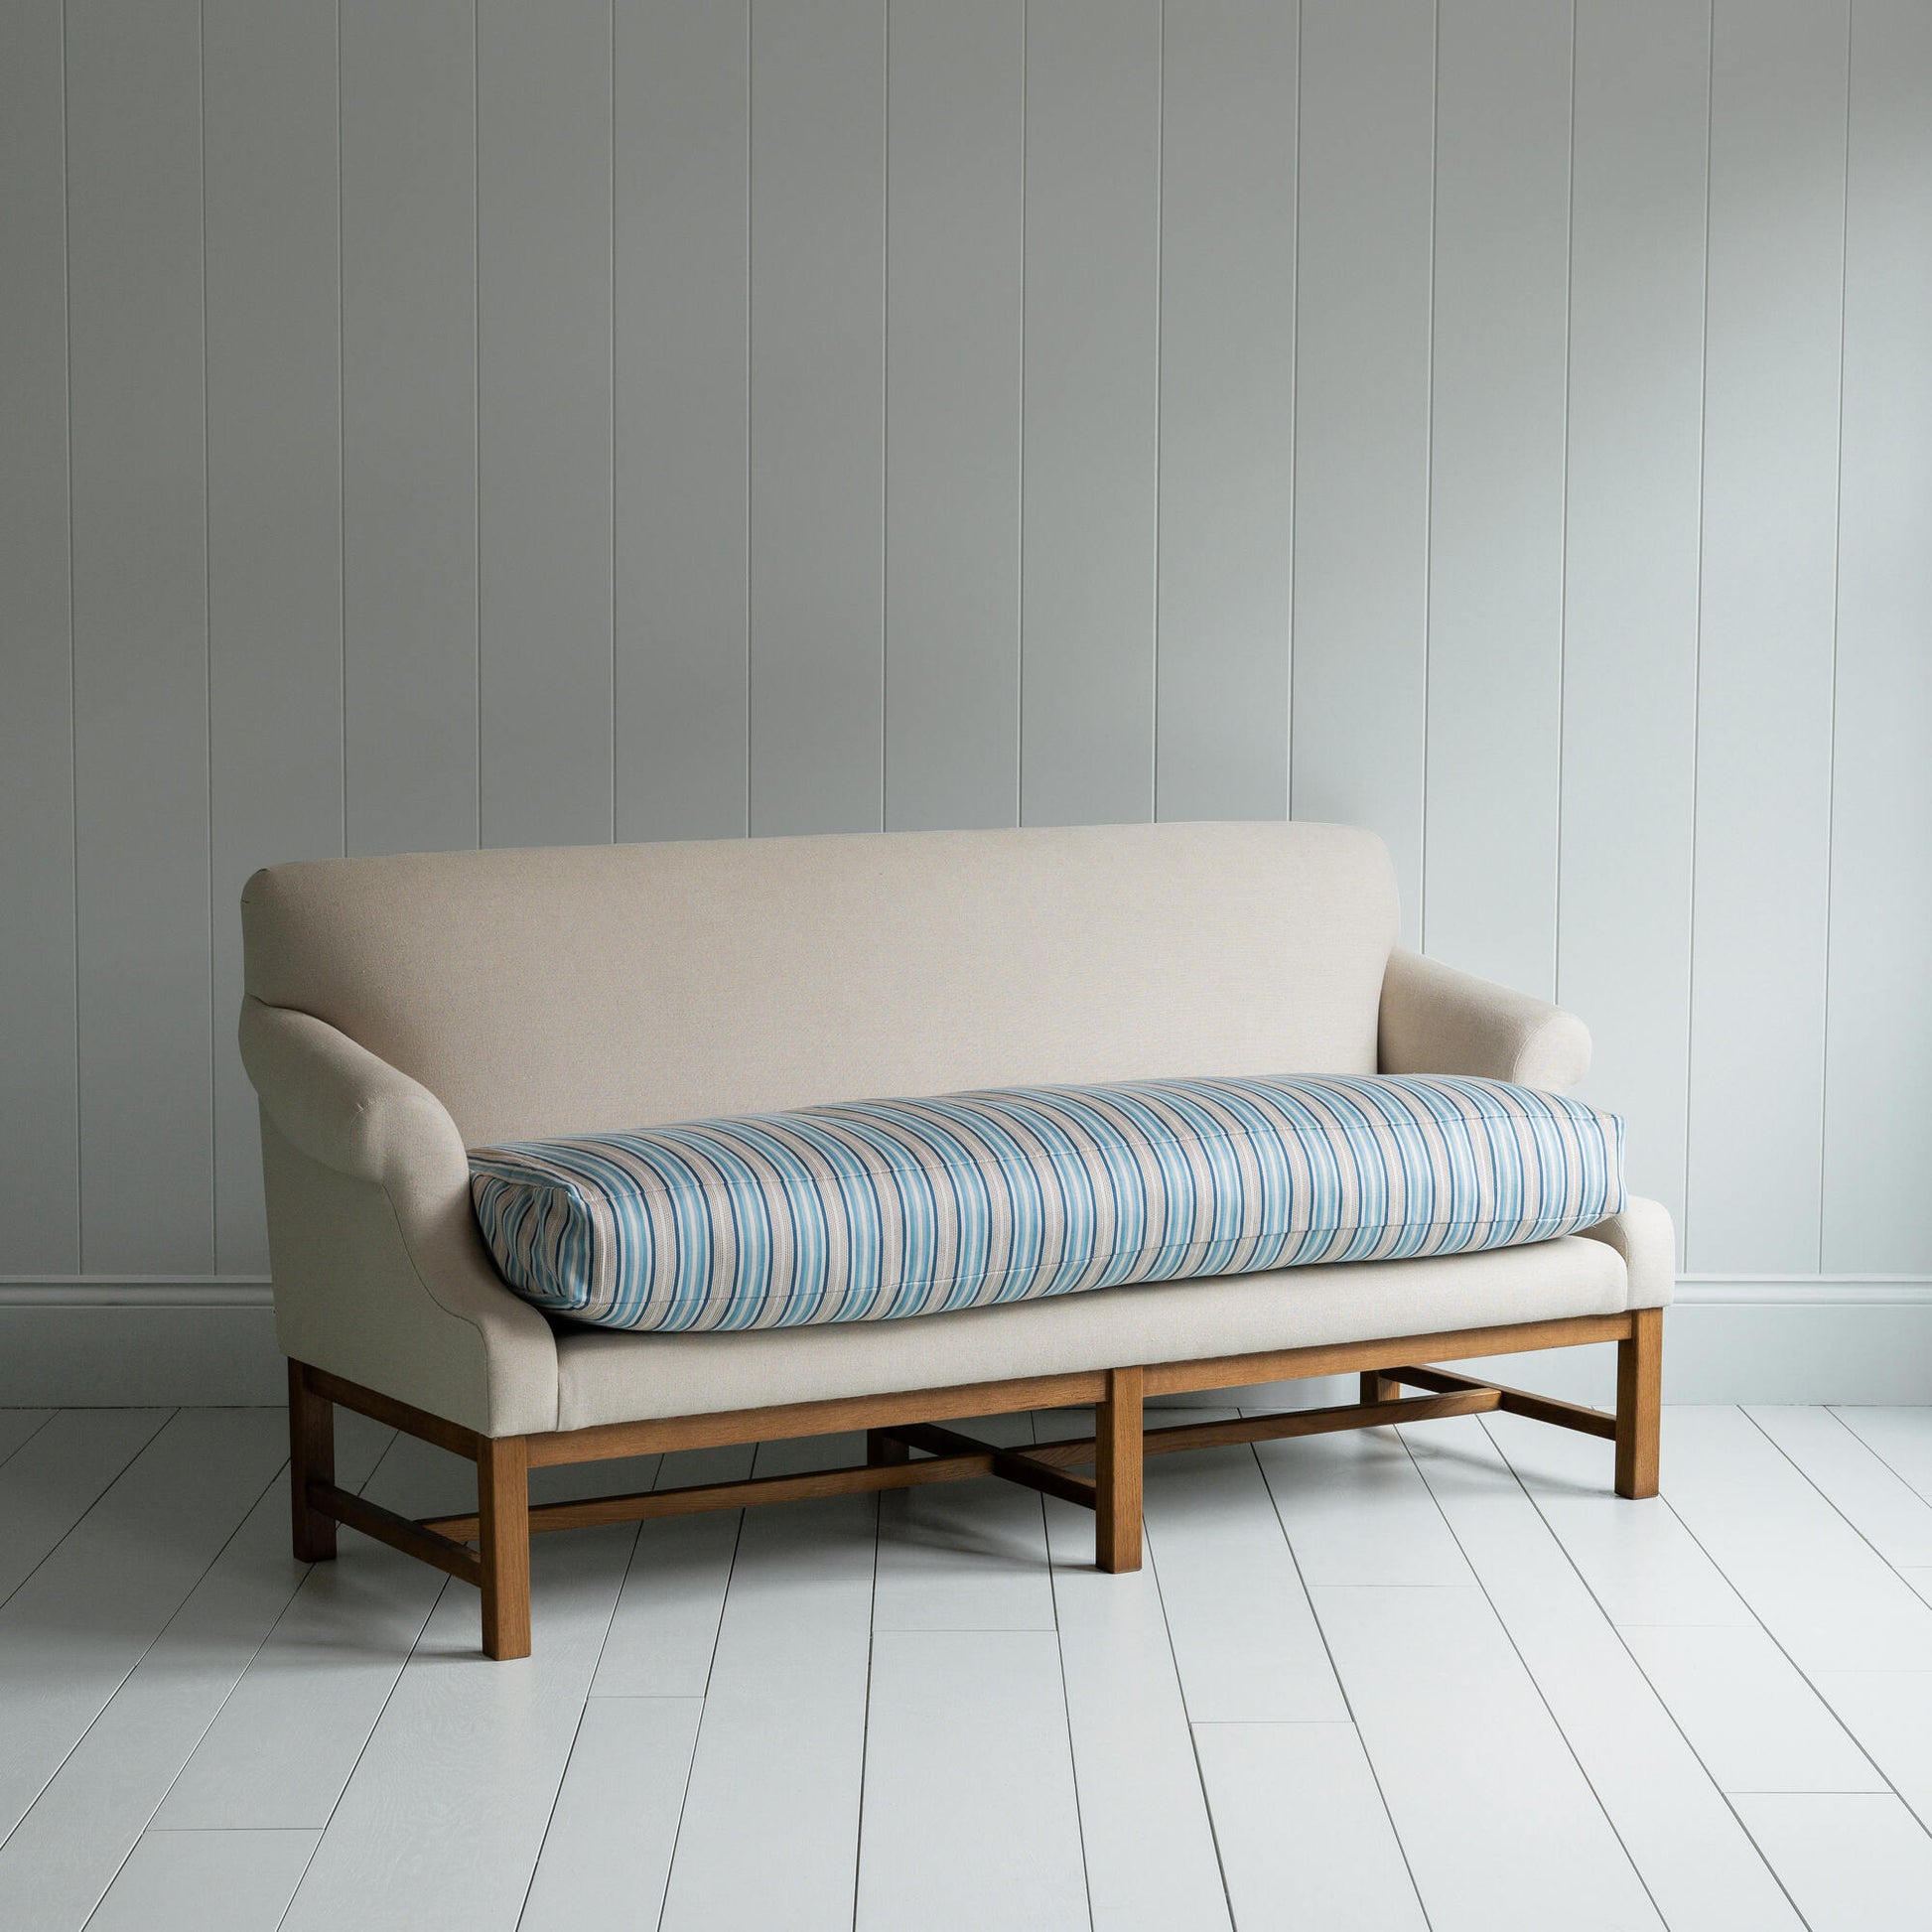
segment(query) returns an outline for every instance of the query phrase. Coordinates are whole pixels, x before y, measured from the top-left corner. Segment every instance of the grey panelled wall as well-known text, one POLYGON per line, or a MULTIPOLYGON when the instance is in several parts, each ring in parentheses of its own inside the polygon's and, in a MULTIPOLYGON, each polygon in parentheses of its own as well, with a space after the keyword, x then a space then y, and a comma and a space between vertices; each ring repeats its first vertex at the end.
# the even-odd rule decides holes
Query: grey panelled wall
POLYGON ((1411 937, 1459 964, 1564 998, 1597 1034, 1591 1095, 1631 1114, 1636 1182, 1680 1208, 1688 1269, 1707 1277, 1932 1276, 1932 1024, 1922 982, 1932 927, 1932 7, 1902 0, 16 0, 0 11, 0 754, 1 1271, 16 1277, 255 1276, 264 1268, 252 1108, 230 1042, 238 979, 237 887, 258 862, 337 851, 865 827, 1297 813, 1371 823, 1396 851, 1411 937))

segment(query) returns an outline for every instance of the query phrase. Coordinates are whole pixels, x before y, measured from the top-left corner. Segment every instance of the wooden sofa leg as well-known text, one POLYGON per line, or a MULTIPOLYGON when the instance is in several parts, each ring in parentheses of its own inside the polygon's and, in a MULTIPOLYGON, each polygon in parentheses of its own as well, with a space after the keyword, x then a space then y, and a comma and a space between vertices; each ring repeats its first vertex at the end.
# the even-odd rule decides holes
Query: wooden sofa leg
POLYGON ((1618 1495, 1627 1498, 1650 1498, 1658 1494, 1661 1410, 1661 1350, 1663 1310, 1646 1309, 1633 1311, 1631 1335, 1618 1343, 1614 1488, 1618 1495))
POLYGON ((1402 1386, 1379 1371, 1371 1370, 1361 1372, 1359 1379, 1359 1400, 1364 1406, 1399 1399, 1402 1386))
POLYGON ((478 1444, 479 1521, 482 1568, 483 1648, 490 1658, 503 1660, 527 1657, 531 1650, 530 1585, 530 1535, 527 1480, 528 1462, 527 1438, 481 1439, 478 1444))
POLYGON ((308 1485, 313 1482, 334 1483, 334 1404, 311 1389, 305 1364, 292 1360, 287 1363, 290 1440, 290 1470, 293 1554, 299 1562, 332 1560, 338 1555, 338 1526, 336 1520, 313 1509, 308 1502, 308 1485))
POLYGON ((1139 1366, 1108 1371, 1107 1395, 1096 1412, 1097 1568, 1115 1574, 1142 1568, 1143 1460, 1143 1371, 1139 1366))
POLYGON ((897 1466, 910 1461, 910 1449, 905 1444, 884 1431, 873 1429, 866 1432, 866 1462, 869 1467, 897 1466))

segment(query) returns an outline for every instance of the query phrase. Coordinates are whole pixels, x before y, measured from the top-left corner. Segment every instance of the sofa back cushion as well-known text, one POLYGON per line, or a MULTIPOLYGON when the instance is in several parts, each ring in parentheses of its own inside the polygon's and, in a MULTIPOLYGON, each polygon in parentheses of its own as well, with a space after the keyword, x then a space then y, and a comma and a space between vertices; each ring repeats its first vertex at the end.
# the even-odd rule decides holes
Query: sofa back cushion
POLYGON ((256 874, 241 900, 249 993, 325 1020, 440 1096, 470 1147, 895 1094, 1252 1071, 1373 1073, 1381 984, 1398 925, 1393 875, 1381 841, 1361 830, 1313 824, 1235 823, 837 836, 358 858, 284 865, 256 874))
POLYGON ((1112 1083, 863 1102, 472 1151, 472 1189, 481 1228, 504 1280, 546 1311, 609 1327, 672 1331, 766 1328, 920 1315, 1121 1286, 1327 1263, 1425 1257, 1542 1241, 1592 1225, 1624 1206, 1621 1121, 1575 1100, 1477 1078, 1286 1076, 1112 1083))

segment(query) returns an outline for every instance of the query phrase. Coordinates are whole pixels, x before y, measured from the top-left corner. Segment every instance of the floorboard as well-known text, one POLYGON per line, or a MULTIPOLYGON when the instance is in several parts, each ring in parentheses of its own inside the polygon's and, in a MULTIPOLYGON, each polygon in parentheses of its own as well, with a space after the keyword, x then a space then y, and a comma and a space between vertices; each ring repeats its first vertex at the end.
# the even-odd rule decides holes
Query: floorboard
POLYGON ((1932 1407, 1843 1407, 1829 1412, 1858 1438, 1923 1499, 1932 1504, 1932 1407))
POLYGON ((1932 1672, 1851 1671, 1818 1673, 1814 1686, 1883 1777, 1923 1825, 1932 1831, 1932 1672))
MULTIPOLYGON (((288 1554, 288 1506, 280 1483, 271 1481, 236 1532, 58 1770, 0 1853, 0 1923, 13 1932, 57 1932, 84 1921, 150 1824, 176 1780, 310 1572, 288 1554)), ((375 1462, 378 1443, 346 1431, 339 1449, 339 1474, 345 1484, 359 1484, 375 1462)))
POLYGON ((316 1844, 316 1833, 293 1831, 150 1832, 140 1842, 88 1924, 88 1932, 271 1932, 279 1923, 316 1844))
MULTIPOLYGON (((721 1510, 642 1522, 592 1691, 599 1697, 701 1698, 706 1694, 727 1588, 739 1541, 743 1511, 721 1510)), ((747 1479, 753 1470, 754 1446, 732 1446, 671 1453, 663 1457, 653 1486, 663 1488, 747 1479)))
POLYGON ((1756 1619, 1671 1506, 1674 1484, 1666 1480, 1662 1509, 1632 1512, 1611 1492, 1602 1443, 1517 1417, 1493 1414, 1480 1420, 1607 1615, 1619 1626, 1658 1624, 1751 1625, 1756 1619))
POLYGON ((1811 1932, 1923 1932, 1932 1893, 1932 1842, 1895 1795, 1768 1794, 1738 1800, 1739 1813, 1802 1912, 1811 1932))
POLYGON ((1833 1412, 1822 1408, 1750 1407, 1744 1412, 1855 1529, 1895 1569, 1932 1567, 1932 1506, 1833 1412))
MULTIPOLYGON (((1681 1932, 1880 1932, 1927 1924, 1932 1837, 1932 1411, 1717 1408, 1667 1411, 1662 1498, 1615 1499, 1604 1445, 1499 1415, 1152 1459, 1145 1568, 1118 1578, 1094 1570, 1092 1513, 991 1480, 546 1535, 534 1543, 534 1657, 498 1666, 481 1658, 479 1595, 346 1530, 338 1562, 303 1567, 288 1556, 284 1418, 276 1411, 0 1411, 0 1923, 7 1931, 546 1932, 1091 1928, 1091 1932, 1497 1932, 1553 1926, 1681 1932)), ((802 1470, 861 1459, 864 1439, 850 1433, 533 1473, 539 1498, 802 1470)), ((343 1481, 409 1515, 471 1508, 476 1477, 465 1460, 343 1414, 337 1455, 343 1481)), ((1014 1445, 1091 1430, 1087 1411, 963 1424, 1014 1445)))
POLYGON ((50 1409, 0 1408, 0 1467, 59 1412, 50 1409))
POLYGON ((279 1412, 264 1410, 181 1411, 163 1428, 0 1611, 0 1838, 8 1837, 188 1596, 269 1484, 284 1460, 285 1423, 279 1412))
MULTIPOLYGON (((1658 1908, 1674 1932, 1795 1932, 1799 1921, 1712 1778, 1567 1554, 1477 1420, 1465 1418, 1408 1427, 1402 1433, 1420 1470, 1510 1639, 1658 1908)), ((1691 1633, 1728 1640, 1761 1633, 1725 1628, 1691 1633)), ((1619 1502, 1632 1515, 1662 1507, 1650 1502, 1619 1502)))
POLYGON ((1636 1932, 1662 1923, 1592 1790, 1482 1590, 1465 1587, 1321 1587, 1310 1592, 1434 1932, 1543 1932, 1560 1923, 1575 1932, 1636 1932))
POLYGON ((856 1925, 859 1932, 980 1932, 986 1927, 1025 1926, 1032 1932, 1087 1932, 1090 1919, 1057 1638, 1051 1629, 879 1630, 873 1644, 856 1925))
POLYGON ((593 1696, 587 1704, 519 1926, 519 1932, 628 1932, 656 1925, 662 1905, 703 1707, 699 1698, 593 1696))
POLYGON ((508 1932, 516 1925, 570 1753, 628 1556, 631 1537, 627 1527, 551 1534, 534 1539, 532 1658, 492 1665, 481 1657, 481 1597, 470 1587, 446 1587, 331 1818, 285 1922, 289 1932, 508 1932))
MULTIPOLYGON (((878 1577, 873 1615, 874 1630, 1052 1630, 1054 1611, 1040 1494, 1002 1480, 973 1480, 881 1493, 878 1577)), ((967 1435, 1008 1448, 1035 1441, 1030 1415, 971 1419, 950 1426, 967 1435)))
POLYGON ((1255 1449, 1305 1585, 1457 1585, 1472 1582, 1469 1569, 1395 1431, 1386 1428, 1262 1443, 1255 1449))
POLYGON ((1765 1633, 1755 1629, 1655 1627, 1624 1632, 1632 1653, 1719 1786, 1727 1793, 1871 1791, 1884 1788, 1884 1782, 1822 1699, 1765 1633))
POLYGON ((1211 1724, 1195 1726, 1196 1743, 1236 1924, 1242 1932, 1261 1932, 1261 1928, 1321 1927, 1323 1932, 1427 1932, 1428 1925, 1359 1735, 1352 1724, 1211 1724))
POLYGON ((1162 1577, 1162 1594, 1189 1716, 1193 1722, 1342 1722, 1348 1714, 1266 1482, 1251 1448, 1194 1450, 1152 1459, 1146 1467, 1146 1530, 1162 1577))
MULTIPOLYGON (((663 1932, 812 1932, 853 1926, 877 1527, 877 1498, 858 1495, 747 1510, 727 1596, 662 1919, 663 1932)), ((802 1447, 773 1445, 758 1466, 762 1474, 817 1455, 849 1460, 853 1445, 817 1439, 802 1447)))
POLYGON ((0 1468, 0 1603, 9 1598, 81 1519, 173 1414, 168 1409, 64 1411, 22 1440, 0 1468))
POLYGON ((1805 1672, 1851 1668, 1932 1669, 1932 1610, 1752 1422, 1736 1409, 1691 1408, 1666 1412, 1663 1449, 1667 1493, 1677 1514, 1785 1652, 1805 1672))
MULTIPOLYGON (((1094 1932, 1228 1932, 1230 1921, 1221 1883, 1213 1829, 1199 1776, 1153 1554, 1139 1572, 1114 1577, 1095 1570, 1093 1513, 1066 1502, 1048 1500, 1045 1506, 1053 1595, 1094 1932)), ((1089 1431, 1092 1415, 1035 1417, 1038 1438, 1089 1431)))

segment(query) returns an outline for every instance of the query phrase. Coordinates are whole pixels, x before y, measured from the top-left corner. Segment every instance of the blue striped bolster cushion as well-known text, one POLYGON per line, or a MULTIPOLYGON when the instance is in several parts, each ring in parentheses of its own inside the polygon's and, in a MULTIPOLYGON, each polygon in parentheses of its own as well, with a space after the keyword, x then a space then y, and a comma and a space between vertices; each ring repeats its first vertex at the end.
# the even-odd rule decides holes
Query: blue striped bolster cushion
POLYGON ((926 1099, 870 1101, 479 1150, 470 1155, 475 1209, 497 1266, 512 1288, 546 1311, 598 1325, 646 1330, 732 1330, 906 1316, 1133 1284, 1328 1262, 1439 1255, 1539 1241, 1592 1225, 1623 1206, 1623 1122, 1578 1102, 1501 1082, 1459 1077, 1258 1077, 994 1090, 926 1099))

